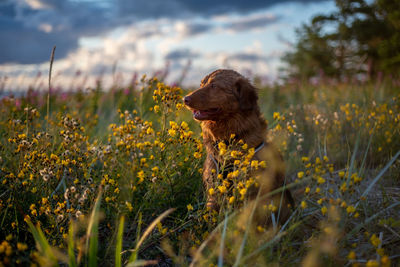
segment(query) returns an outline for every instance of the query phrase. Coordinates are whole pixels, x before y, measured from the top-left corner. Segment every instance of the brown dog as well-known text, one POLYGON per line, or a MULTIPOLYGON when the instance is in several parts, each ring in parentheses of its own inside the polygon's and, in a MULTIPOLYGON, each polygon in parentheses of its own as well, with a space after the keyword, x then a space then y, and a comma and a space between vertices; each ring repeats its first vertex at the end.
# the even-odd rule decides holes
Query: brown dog
MULTIPOLYGON (((204 164, 203 181, 207 191, 213 184, 215 177, 212 173, 214 169, 218 169, 218 165, 221 160, 217 144, 220 142, 225 142, 230 139, 231 134, 235 134, 236 140, 242 140, 247 144, 249 148, 255 148, 256 153, 253 159, 260 160, 265 160, 269 166, 268 169, 269 175, 263 175, 269 178, 261 182, 262 195, 280 187, 284 186, 284 170, 282 158, 278 152, 272 148, 272 146, 266 142, 267 130, 267 125, 265 120, 261 114, 257 103, 258 97, 256 88, 252 86, 248 80, 238 73, 232 70, 219 69, 213 72, 205 77, 201 82, 200 88, 184 97, 184 102, 187 108, 191 110, 195 119, 201 122, 201 126, 203 135, 203 141, 207 151, 207 157, 204 164)), ((286 189, 282 195, 283 202, 286 207, 288 203, 293 205, 293 201, 289 191, 286 189)), ((214 200, 209 196, 207 206, 215 207, 214 200)))

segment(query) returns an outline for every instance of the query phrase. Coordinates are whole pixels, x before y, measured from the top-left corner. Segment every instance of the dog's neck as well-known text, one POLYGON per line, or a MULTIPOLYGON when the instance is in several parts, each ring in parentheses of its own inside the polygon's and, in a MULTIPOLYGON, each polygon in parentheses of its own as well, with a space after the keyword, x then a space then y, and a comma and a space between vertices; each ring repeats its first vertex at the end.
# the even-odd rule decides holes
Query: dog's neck
POLYGON ((205 146, 209 153, 215 153, 215 148, 214 144, 222 141, 226 141, 230 139, 231 134, 235 134, 235 140, 242 140, 250 147, 255 147, 265 141, 267 132, 267 125, 260 113, 256 111, 252 111, 252 114, 236 113, 224 120, 216 121, 203 121, 201 125, 203 133, 203 138, 205 146))

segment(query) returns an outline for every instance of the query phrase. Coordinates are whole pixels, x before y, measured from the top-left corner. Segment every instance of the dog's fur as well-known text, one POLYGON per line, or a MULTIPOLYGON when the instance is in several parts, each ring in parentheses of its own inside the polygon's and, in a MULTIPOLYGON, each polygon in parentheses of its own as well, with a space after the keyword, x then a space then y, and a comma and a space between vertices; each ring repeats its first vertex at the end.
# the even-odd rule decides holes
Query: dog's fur
MULTIPOLYGON (((282 159, 279 153, 273 149, 271 145, 266 142, 267 130, 267 124, 261 113, 257 103, 258 97, 257 90, 248 80, 238 73, 232 70, 219 69, 204 77, 201 83, 200 88, 189 94, 184 99, 186 107, 193 111, 194 118, 201 122, 204 144, 207 151, 207 158, 204 164, 203 181, 207 191, 213 184, 213 179, 212 171, 215 167, 212 157, 218 161, 222 161, 219 155, 218 147, 215 144, 219 142, 225 142, 230 139, 231 134, 235 134, 236 140, 242 140, 247 144, 249 148, 254 148, 264 142, 264 148, 255 155, 253 159, 262 160, 267 160, 267 165, 273 165, 269 167, 269 176, 268 181, 264 181, 261 186, 262 194, 267 193, 284 185, 284 171, 282 159)), ((284 195, 285 203, 292 202, 290 194, 287 190, 284 195)), ((213 199, 208 199, 210 206, 213 199)))

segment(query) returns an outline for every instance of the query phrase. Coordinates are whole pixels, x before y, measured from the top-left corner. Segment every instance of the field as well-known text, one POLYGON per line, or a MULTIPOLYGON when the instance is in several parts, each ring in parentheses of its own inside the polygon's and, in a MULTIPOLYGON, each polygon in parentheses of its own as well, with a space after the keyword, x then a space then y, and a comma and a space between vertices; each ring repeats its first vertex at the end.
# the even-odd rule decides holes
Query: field
POLYGON ((32 88, 22 97, 4 97, 0 102, 0 266, 28 265, 111 266, 140 266, 145 265, 178 266, 278 266, 392 266, 400 263, 400 87, 396 81, 357 83, 329 83, 313 84, 291 83, 260 88, 260 105, 269 126, 269 138, 281 151, 286 163, 287 186, 291 189, 296 205, 290 218, 282 225, 275 223, 280 209, 279 203, 265 205, 265 212, 271 214, 272 224, 252 227, 253 205, 246 198, 247 189, 257 185, 257 177, 245 179, 247 172, 270 163, 251 161, 252 151, 243 144, 243 153, 237 153, 228 146, 224 150, 225 157, 237 159, 234 171, 217 181, 213 190, 204 193, 201 179, 202 165, 205 155, 198 123, 192 119, 192 114, 183 107, 181 100, 188 90, 169 86, 154 78, 143 78, 134 85, 125 87, 114 86, 106 90, 100 86, 73 92, 47 92, 32 88), (206 194, 217 195, 220 202, 220 212, 207 210, 205 203, 206 194))

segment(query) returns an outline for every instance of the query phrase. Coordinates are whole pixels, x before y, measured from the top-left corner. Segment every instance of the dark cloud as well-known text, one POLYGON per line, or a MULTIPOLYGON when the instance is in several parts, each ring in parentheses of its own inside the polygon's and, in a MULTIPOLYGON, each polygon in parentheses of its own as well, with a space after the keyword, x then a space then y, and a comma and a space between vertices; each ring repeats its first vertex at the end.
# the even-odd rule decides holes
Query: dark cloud
MULTIPOLYGON (((119 26, 123 26, 156 18, 179 19, 189 20, 194 17, 207 17, 211 15, 219 15, 231 12, 243 13, 266 8, 279 3, 292 2, 318 2, 318 0, 257 0, 253 1, 229 0, 216 1, 206 0, 201 1, 195 0, 100 0, 96 1, 88 0, 84 1, 62 0, 21 0, 17 1, 9 0, 0 0, 0 32, 2 41, 0 43, 0 64, 12 62, 19 63, 36 63, 48 61, 48 55, 53 45, 57 45, 57 51, 56 56, 61 59, 76 48, 80 37, 101 35, 119 26)), ((264 26, 274 21, 265 18, 260 18, 250 21, 240 21, 226 26, 237 31, 264 26)), ((188 23, 183 30, 184 36, 190 36, 209 31, 212 27, 206 24, 188 23)), ((139 29, 144 32, 143 38, 154 35, 154 30, 139 29)))
POLYGON ((176 61, 177 60, 188 59, 192 59, 196 58, 200 56, 200 54, 189 49, 178 49, 180 50, 175 50, 168 53, 165 57, 166 60, 176 61))
POLYGON ((231 55, 227 57, 227 61, 235 60, 240 61, 248 62, 267 61, 268 59, 267 57, 253 53, 248 53, 244 52, 242 53, 238 53, 231 55))
POLYGON ((201 0, 203 1, 195 0, 178 0, 182 5, 189 10, 194 13, 206 15, 210 15, 221 14, 232 12, 242 13, 247 12, 258 10, 262 8, 267 8, 277 4, 292 2, 305 3, 327 1, 325 0, 254 0, 250 1, 236 0, 221 0, 217 1, 213 0, 201 0))
POLYGON ((200 34, 208 31, 213 28, 211 25, 202 23, 185 23, 182 30, 182 34, 185 36, 192 36, 200 34))
POLYGON ((225 26, 228 29, 235 31, 247 31, 253 29, 261 28, 278 21, 278 17, 265 15, 264 16, 260 16, 252 17, 244 19, 240 19, 229 24, 225 26))
POLYGON ((54 45, 57 45, 57 57, 63 57, 67 55, 68 51, 77 47, 77 37, 67 33, 58 33, 48 34, 39 30, 26 28, 22 23, 0 18, 0 29, 2 40, 0 43, 0 63, 21 63, 25 64, 34 63, 40 63, 49 60, 51 50, 54 45))
POLYGON ((187 10, 183 9, 181 4, 179 1, 173 0, 168 1, 162 0, 117 0, 116 5, 118 16, 125 18, 140 19, 171 18, 176 16, 181 17, 184 15, 188 15, 187 10))

